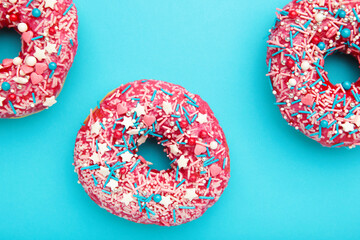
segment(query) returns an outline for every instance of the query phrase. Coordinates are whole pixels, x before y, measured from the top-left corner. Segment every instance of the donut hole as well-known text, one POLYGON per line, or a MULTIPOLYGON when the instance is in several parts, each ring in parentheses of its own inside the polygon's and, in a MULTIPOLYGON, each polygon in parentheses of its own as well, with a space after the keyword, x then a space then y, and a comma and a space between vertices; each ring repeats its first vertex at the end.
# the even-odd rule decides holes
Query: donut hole
POLYGON ((359 63, 355 57, 349 54, 342 53, 340 52, 336 52, 326 58, 324 67, 326 72, 328 72, 328 76, 329 80, 333 85, 340 84, 345 81, 350 81, 348 82, 354 83, 358 80, 360 76, 360 72, 359 63))
POLYGON ((12 59, 18 56, 21 51, 21 45, 22 45, 20 36, 14 29, 10 28, 4 28, 0 29, 0 63, 5 59, 12 59))
POLYGON ((171 169, 170 161, 167 155, 164 151, 164 147, 162 145, 158 144, 157 140, 151 137, 146 140, 147 141, 140 146, 139 145, 139 150, 137 154, 142 156, 146 161, 153 163, 153 165, 149 165, 150 169, 155 169, 159 171, 163 170, 167 170, 171 169))

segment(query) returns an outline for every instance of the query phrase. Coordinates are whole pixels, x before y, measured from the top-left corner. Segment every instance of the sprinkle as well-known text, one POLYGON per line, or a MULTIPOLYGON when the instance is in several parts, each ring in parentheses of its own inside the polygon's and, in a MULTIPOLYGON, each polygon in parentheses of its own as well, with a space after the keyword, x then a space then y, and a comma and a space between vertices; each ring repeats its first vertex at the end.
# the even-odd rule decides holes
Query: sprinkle
POLYGON ((352 46, 356 48, 356 49, 360 51, 360 48, 357 44, 353 43, 352 42, 352 46))
POLYGON ((30 7, 29 6, 33 1, 34 0, 29 0, 29 1, 26 5, 26 7, 30 7))
POLYGON ((212 180, 212 178, 210 177, 207 184, 207 188, 209 188, 212 180))
POLYGON ((151 171, 151 169, 150 167, 146 175, 146 177, 147 179, 151 171))
POLYGON ((178 167, 177 165, 176 174, 175 180, 178 181, 179 165, 178 167))
POLYGON ((11 108, 14 114, 16 115, 17 113, 11 101, 10 100, 8 101, 11 108))
POLYGON ((32 41, 40 39, 44 37, 45 36, 38 36, 36 37, 35 37, 31 39, 32 41))
POLYGON ((62 49, 62 45, 60 45, 58 51, 57 56, 60 56, 61 50, 62 49))
POLYGON ((285 50, 283 49, 276 52, 277 53, 272 54, 272 58, 273 57, 279 54, 285 50))
POLYGON ((131 169, 130 172, 133 172, 137 166, 139 164, 141 160, 139 158, 131 169))
POLYGON ((195 114, 191 121, 192 122, 194 122, 196 120, 197 116, 197 114, 195 114))
POLYGON ((223 169, 225 169, 226 163, 227 162, 227 158, 225 157, 223 161, 223 169))
POLYGON ((358 15, 356 11, 355 12, 355 8, 352 8, 352 10, 355 16, 357 21, 360 22, 359 16, 358 15))
POLYGON ((52 78, 53 74, 54 76, 55 70, 52 70, 50 75, 49 78, 52 78))
POLYGON ((342 142, 337 144, 336 144, 330 147, 333 147, 331 148, 338 147, 344 144, 344 142, 342 142))
POLYGON ((99 122, 99 124, 105 131, 106 129, 102 122, 99 122))
POLYGON ((36 102, 35 94, 33 93, 32 93, 33 103, 37 103, 36 102))
POLYGON ((173 94, 168 92, 162 88, 161 87, 161 91, 170 96, 174 95, 173 94))
POLYGON ((180 129, 181 134, 183 134, 184 133, 178 121, 176 121, 176 126, 177 124, 179 131, 180 129))
POLYGON ((98 184, 98 182, 95 177, 93 173, 92 176, 95 186, 99 185, 98 184))
POLYGON ((184 96, 190 100, 191 102, 195 103, 197 102, 185 93, 184 96))
POLYGON ((352 131, 349 133, 350 135, 359 131, 358 129, 354 129, 356 130, 352 131))
POLYGON ((152 98, 151 96, 151 100, 152 102, 155 98, 157 91, 156 89, 153 93, 152 98))
POLYGON ((219 159, 216 159, 212 161, 205 164, 205 162, 203 166, 206 167, 210 165, 219 161, 219 159))
POLYGON ((66 10, 63 14, 64 17, 70 10, 73 6, 73 3, 71 3, 71 4, 66 10))
POLYGON ((269 48, 284 48, 286 47, 282 47, 277 45, 268 45, 269 48))
POLYGON ((195 209, 195 206, 179 206, 179 209, 195 209))
POLYGON ((91 170, 95 170, 100 168, 99 165, 95 164, 96 165, 92 165, 85 167, 81 168, 81 170, 87 170, 87 169, 91 170))
POLYGON ((121 93, 122 94, 124 94, 131 86, 132 85, 128 85, 121 93))
POLYGON ((176 222, 176 213, 174 208, 173 210, 173 220, 175 224, 176 222))
POLYGON ((176 188, 180 187, 185 181, 185 179, 183 179, 180 183, 176 185, 176 188))
POLYGON ((71 39, 69 40, 71 45, 74 46, 73 39, 69 38, 71 39))
POLYGON ((197 107, 195 108, 199 108, 199 105, 196 104, 190 101, 187 101, 187 103, 191 105, 197 107))
POLYGON ((215 198, 213 197, 203 196, 199 196, 199 199, 206 199, 211 200, 215 198))
POLYGON ((316 120, 319 121, 329 114, 331 112, 328 112, 326 113, 316 120))
POLYGON ((111 195, 111 193, 110 192, 105 190, 106 189, 102 189, 102 192, 107 193, 105 194, 111 195))

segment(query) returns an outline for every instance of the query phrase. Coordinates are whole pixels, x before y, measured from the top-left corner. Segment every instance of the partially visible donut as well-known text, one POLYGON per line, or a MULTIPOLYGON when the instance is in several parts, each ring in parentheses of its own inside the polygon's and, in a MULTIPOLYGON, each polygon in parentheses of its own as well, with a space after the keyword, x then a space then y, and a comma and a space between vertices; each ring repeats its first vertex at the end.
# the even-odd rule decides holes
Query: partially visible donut
POLYGON ((123 85, 106 96, 96 109, 92 111, 77 135, 74 158, 75 170, 83 187, 93 201, 103 208, 114 214, 129 220, 140 223, 170 226, 186 223, 199 217, 218 200, 228 183, 230 175, 230 168, 229 151, 223 131, 209 106, 199 96, 190 93, 180 86, 165 82, 153 80, 140 80, 123 85), (171 169, 158 171, 149 167, 149 163, 143 157, 136 154, 139 146, 145 142, 148 137, 156 138, 159 144, 163 146, 171 164, 171 169))
POLYGON ((309 137, 328 147, 353 147, 360 144, 360 94, 360 82, 351 83, 345 79, 343 83, 334 85, 329 81, 327 72, 323 69, 326 57, 337 51, 352 55, 360 61, 360 28, 360 1, 343 1, 343 5, 333 0, 293 0, 282 9, 278 9, 275 26, 270 30, 267 55, 268 71, 276 100, 275 104, 279 106, 282 115, 291 125, 309 137))
POLYGON ((56 98, 60 92, 64 84, 65 79, 74 59, 78 45, 77 36, 78 22, 77 11, 72 0, 6 0, 0 2, 0 29, 5 27, 14 29, 21 34, 22 44, 22 48, 19 56, 13 59, 4 59, 0 67, 0 118, 17 118, 26 116, 40 111, 51 106, 56 103, 56 98))

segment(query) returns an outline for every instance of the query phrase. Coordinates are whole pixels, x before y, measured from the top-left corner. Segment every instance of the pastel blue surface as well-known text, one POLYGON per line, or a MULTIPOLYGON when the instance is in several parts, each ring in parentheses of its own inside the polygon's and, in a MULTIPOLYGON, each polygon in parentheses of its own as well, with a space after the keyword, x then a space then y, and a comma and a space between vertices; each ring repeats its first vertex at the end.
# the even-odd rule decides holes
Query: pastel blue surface
MULTIPOLYGON (((80 21, 78 54, 56 105, 41 113, 20 120, 0 120, 0 239, 347 239, 360 239, 360 147, 352 150, 324 148, 288 126, 273 103, 274 99, 269 88, 265 62, 267 32, 274 22, 275 7, 284 7, 288 0, 259 1, 225 0, 184 0, 180 1, 158 0, 109 0, 105 1, 87 0, 77 0, 76 4, 78 8, 80 21), (224 129, 230 148, 232 175, 229 185, 220 200, 199 219, 185 225, 169 228, 136 224, 112 215, 93 203, 78 183, 72 164, 75 138, 82 122, 97 102, 113 89, 124 83, 143 78, 153 78, 180 84, 192 92, 199 94, 212 108, 224 129)), ((336 60, 332 59, 325 64, 328 69, 343 68, 343 72, 331 70, 334 78, 352 80, 358 78, 356 63, 347 69, 336 60)), ((2 34, 1 39, 0 56, 5 58, 9 49, 16 52, 16 44, 9 42, 12 37, 2 34)))

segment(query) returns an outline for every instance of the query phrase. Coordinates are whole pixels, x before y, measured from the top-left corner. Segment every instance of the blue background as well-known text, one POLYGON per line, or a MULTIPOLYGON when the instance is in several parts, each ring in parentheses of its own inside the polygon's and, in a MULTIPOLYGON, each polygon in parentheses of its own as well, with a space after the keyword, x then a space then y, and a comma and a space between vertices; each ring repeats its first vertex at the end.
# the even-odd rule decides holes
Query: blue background
MULTIPOLYGON (((276 7, 283 7, 288 0, 263 0, 253 1, 231 0, 184 0, 180 1, 158 0, 77 0, 80 21, 78 53, 65 85, 56 105, 41 113, 20 120, 0 120, 0 239, 82 239, 321 239, 360 239, 360 148, 351 150, 324 148, 288 126, 275 106, 266 75, 267 68, 265 64, 267 34, 274 21, 276 7), (230 148, 232 175, 229 185, 220 200, 199 219, 187 224, 170 228, 136 224, 112 215, 93 203, 77 182, 77 176, 73 171, 73 151, 76 134, 91 108, 110 91, 123 83, 144 78, 153 78, 180 84, 192 92, 197 93, 209 103, 224 129, 230 148)), ((335 78, 358 78, 356 63, 350 66, 344 61, 333 59, 325 64, 335 78), (342 72, 333 70, 342 67, 342 72)), ((2 33, 0 57, 14 57, 19 48, 12 40, 15 36, 2 33)), ((160 153, 155 149, 155 155, 160 153)))

